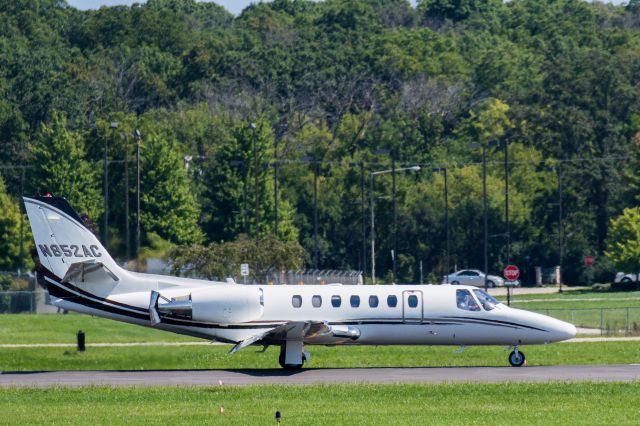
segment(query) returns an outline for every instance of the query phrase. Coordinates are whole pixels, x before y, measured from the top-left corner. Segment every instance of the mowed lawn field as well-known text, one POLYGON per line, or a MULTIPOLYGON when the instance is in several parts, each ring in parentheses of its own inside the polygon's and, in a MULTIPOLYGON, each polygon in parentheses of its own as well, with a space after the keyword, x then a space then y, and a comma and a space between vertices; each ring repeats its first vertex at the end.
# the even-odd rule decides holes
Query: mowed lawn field
POLYGON ((23 424, 81 424, 104 425, 134 424, 138 425, 155 424, 274 425, 276 409, 282 413, 282 426, 295 425, 411 425, 444 424, 449 425, 498 424, 640 425, 640 383, 625 383, 476 384, 412 385, 340 385, 219 387, 205 388, 112 388, 104 387, 0 390, 0 409, 4 415, 0 423, 23 424))

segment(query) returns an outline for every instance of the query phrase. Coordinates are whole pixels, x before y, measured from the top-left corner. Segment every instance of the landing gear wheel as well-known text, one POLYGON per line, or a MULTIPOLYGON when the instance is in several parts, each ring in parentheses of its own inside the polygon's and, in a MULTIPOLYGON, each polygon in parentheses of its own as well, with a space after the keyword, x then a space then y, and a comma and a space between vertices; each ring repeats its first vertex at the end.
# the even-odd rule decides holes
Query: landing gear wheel
POLYGON ((287 364, 285 363, 286 357, 286 352, 284 346, 282 346, 280 352, 279 359, 279 363, 282 368, 286 370, 298 370, 302 368, 306 359, 306 358, 303 353, 302 360, 302 364, 287 364))
POLYGON ((512 351, 509 356, 509 363, 514 367, 521 367, 525 362, 525 357, 524 353, 521 352, 516 349, 516 350, 512 351))

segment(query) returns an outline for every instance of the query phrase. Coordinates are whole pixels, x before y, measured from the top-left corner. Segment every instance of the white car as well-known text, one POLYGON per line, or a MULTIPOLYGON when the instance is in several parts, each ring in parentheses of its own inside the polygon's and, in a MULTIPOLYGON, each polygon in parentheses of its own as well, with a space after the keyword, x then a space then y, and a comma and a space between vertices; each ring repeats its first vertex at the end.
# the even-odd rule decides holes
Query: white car
POLYGON ((618 272, 615 277, 614 282, 617 283, 631 283, 636 281, 636 274, 630 273, 618 272))
MULTIPOLYGON (((448 283, 454 285, 468 285, 480 287, 484 287, 485 283, 485 275, 482 271, 471 269, 463 269, 443 277, 442 283, 448 283)), ((500 287, 505 285, 505 280, 499 276, 487 275, 487 288, 500 287)))

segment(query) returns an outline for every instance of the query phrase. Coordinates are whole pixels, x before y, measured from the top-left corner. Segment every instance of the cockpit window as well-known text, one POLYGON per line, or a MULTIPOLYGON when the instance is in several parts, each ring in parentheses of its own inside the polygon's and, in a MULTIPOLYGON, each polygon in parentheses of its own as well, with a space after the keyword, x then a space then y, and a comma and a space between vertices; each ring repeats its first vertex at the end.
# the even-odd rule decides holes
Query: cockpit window
POLYGON ((500 302, 496 299, 487 293, 483 290, 479 289, 474 289, 475 294, 483 308, 487 311, 494 309, 500 302))
POLYGON ((456 290, 456 302, 459 309, 470 311, 480 311, 480 307, 474 298, 469 290, 456 290))

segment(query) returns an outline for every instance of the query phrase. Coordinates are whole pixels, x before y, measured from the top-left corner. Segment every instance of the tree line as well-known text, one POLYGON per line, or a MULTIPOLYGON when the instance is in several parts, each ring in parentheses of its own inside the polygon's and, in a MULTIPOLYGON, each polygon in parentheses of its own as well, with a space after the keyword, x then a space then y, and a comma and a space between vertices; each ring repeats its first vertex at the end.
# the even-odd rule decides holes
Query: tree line
MULTIPOLYGON (((20 217, 19 195, 49 192, 65 196, 103 232, 103 215, 108 215, 108 248, 124 261, 136 233, 126 229, 126 199, 136 198, 135 157, 140 149, 142 246, 152 248, 159 241, 190 248, 183 253, 201 253, 200 246, 209 246, 209 257, 218 257, 223 243, 272 238, 302 245, 308 267, 370 270, 369 186, 373 179, 378 277, 390 281, 394 246, 399 282, 418 282, 422 267, 427 281, 440 281, 449 253, 450 267, 483 267, 482 145, 486 148, 490 272, 498 273, 508 261, 520 265, 528 282, 534 266, 558 265, 561 241, 564 282, 583 283, 590 273, 597 280, 610 280, 616 267, 615 246, 627 247, 628 232, 611 232, 617 218, 640 204, 640 2, 633 0, 623 6, 575 0, 421 0, 415 8, 406 0, 326 1, 279 0, 251 5, 236 17, 214 3, 171 0, 151 0, 144 4, 78 11, 61 0, 19 0, 0 4, 0 231, 0 269, 31 268, 30 247, 19 247, 19 235, 29 235, 20 217), (371 173, 418 165, 421 171, 396 173, 395 210, 390 172, 371 178, 371 173), (447 254, 443 168, 447 169, 450 242, 447 254), (506 244, 505 178, 509 175, 509 257, 506 244), (104 155, 107 146, 109 206, 103 203, 104 155), (594 271, 583 266, 584 255, 597 255, 594 271), (510 162, 504 165, 505 145, 510 162)), ((129 208, 129 217, 136 220, 137 210, 129 208)))

